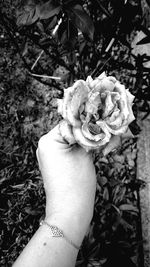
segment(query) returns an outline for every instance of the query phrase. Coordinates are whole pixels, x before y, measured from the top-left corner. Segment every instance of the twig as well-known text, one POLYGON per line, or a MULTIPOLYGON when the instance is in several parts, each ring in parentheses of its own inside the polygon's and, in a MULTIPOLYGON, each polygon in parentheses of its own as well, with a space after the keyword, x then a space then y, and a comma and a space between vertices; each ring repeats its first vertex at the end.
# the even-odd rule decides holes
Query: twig
POLYGON ((105 50, 106 53, 110 50, 115 40, 115 38, 112 38, 105 50))
POLYGON ((93 78, 101 72, 105 66, 111 59, 113 56, 110 56, 104 63, 101 67, 101 63, 99 63, 95 70, 91 73, 91 75, 93 78))
POLYGON ((35 62, 34 63, 31 68, 31 70, 33 70, 39 60, 44 52, 44 50, 42 50, 39 55, 35 62))
POLYGON ((52 34, 54 37, 59 27, 62 22, 62 18, 60 18, 60 19, 55 27, 52 32, 52 34))
POLYGON ((96 0, 96 1, 100 8, 107 17, 111 18, 111 13, 103 7, 103 5, 98 1, 100 0, 96 0))
POLYGON ((35 77, 44 78, 48 79, 61 80, 61 77, 50 76, 44 75, 35 74, 31 72, 30 73, 31 75, 35 77))

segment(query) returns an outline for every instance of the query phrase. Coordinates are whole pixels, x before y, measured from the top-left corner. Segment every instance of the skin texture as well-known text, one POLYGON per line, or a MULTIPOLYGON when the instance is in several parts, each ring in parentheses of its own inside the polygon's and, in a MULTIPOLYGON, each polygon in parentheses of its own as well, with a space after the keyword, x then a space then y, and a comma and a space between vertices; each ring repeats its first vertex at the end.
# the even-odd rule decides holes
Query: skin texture
MULTIPOLYGON (((37 151, 37 156, 41 172, 43 179, 46 196, 46 205, 45 220, 50 224, 61 228, 68 239, 78 246, 80 246, 87 231, 93 215, 96 186, 96 176, 91 153, 87 153, 83 148, 76 144, 70 145, 67 143, 60 133, 60 125, 57 125, 54 129, 40 139, 37 151)), ((50 235, 50 228, 46 225, 41 225, 15 262, 13 267, 71 267, 75 266, 78 253, 78 249, 74 248, 65 238, 55 238, 50 235)), ((119 145, 120 141, 119 137, 114 136, 113 142, 109 143, 104 153, 107 154, 119 145)))
MULTIPOLYGON (((95 169, 92 160, 92 156, 77 144, 71 146, 60 136, 59 126, 57 126, 52 130, 41 138, 38 145, 37 154, 39 165, 43 179, 46 196, 46 217, 45 219, 49 224, 56 225, 64 232, 68 239, 72 240, 77 246, 81 245, 90 223, 93 215, 93 211, 96 187, 96 180, 95 169)), ((41 225, 14 264, 13 267, 58 267, 71 267, 75 266, 78 250, 75 248, 67 241, 63 238, 55 238, 50 236, 50 229, 45 225, 41 225)))

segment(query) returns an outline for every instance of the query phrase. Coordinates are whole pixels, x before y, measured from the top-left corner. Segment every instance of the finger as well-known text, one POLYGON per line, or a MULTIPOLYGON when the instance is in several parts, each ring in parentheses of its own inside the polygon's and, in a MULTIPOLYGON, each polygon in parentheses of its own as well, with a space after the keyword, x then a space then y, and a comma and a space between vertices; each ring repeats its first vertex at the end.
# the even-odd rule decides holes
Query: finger
POLYGON ((68 124, 67 121, 64 120, 60 122, 59 125, 59 130, 61 135, 64 140, 65 141, 70 145, 72 145, 76 143, 76 141, 73 134, 71 125, 68 124))
POLYGON ((48 150, 48 147, 53 147, 51 146, 55 145, 55 147, 63 149, 68 149, 72 147, 72 145, 76 143, 76 142, 72 134, 71 130, 69 126, 66 121, 61 121, 58 125, 54 127, 51 131, 44 135, 43 135, 39 141, 38 147, 40 148, 40 151, 44 149, 48 150))

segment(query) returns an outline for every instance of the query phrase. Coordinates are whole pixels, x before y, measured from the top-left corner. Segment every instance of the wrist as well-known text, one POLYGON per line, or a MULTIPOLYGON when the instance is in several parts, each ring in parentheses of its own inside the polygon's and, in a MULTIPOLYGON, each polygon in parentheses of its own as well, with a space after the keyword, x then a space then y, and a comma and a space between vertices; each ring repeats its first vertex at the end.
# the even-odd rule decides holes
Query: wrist
POLYGON ((48 224, 53 225, 55 225, 62 230, 65 236, 75 244, 76 244, 77 247, 80 247, 81 245, 88 228, 89 225, 84 225, 82 221, 82 220, 79 219, 78 216, 72 215, 73 216, 69 215, 70 216, 63 214, 57 213, 47 216, 46 216, 45 220, 48 224))

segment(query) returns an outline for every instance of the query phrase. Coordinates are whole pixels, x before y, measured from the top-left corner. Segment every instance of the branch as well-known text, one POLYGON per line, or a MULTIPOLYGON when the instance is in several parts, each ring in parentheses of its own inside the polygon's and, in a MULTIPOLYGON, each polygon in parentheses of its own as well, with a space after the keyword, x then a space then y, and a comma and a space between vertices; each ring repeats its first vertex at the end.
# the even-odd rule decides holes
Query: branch
POLYGON ((44 52, 44 50, 42 50, 39 55, 35 62, 34 63, 31 68, 32 71, 36 65, 44 52))

